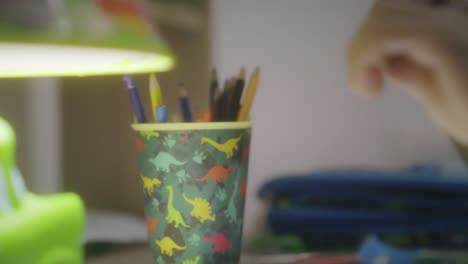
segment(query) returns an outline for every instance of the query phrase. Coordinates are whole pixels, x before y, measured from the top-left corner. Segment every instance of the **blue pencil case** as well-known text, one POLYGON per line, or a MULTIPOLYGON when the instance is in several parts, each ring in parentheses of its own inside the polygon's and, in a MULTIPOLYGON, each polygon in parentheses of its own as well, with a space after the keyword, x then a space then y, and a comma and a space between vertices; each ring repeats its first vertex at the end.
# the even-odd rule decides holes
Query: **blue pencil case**
POLYGON ((415 193, 404 193, 384 192, 372 190, 360 190, 324 188, 313 188, 308 192, 293 194, 287 197, 275 197, 270 200, 275 205, 279 205, 287 201, 288 204, 305 207, 309 206, 314 207, 351 208, 374 209, 380 209, 385 208, 389 210, 419 212, 427 214, 433 213, 438 214, 468 214, 468 197, 465 198, 423 195, 415 193))
POLYGON ((443 177, 435 173, 412 171, 413 170, 389 172, 376 170, 329 170, 327 171, 321 171, 303 175, 291 175, 278 178, 267 183, 261 187, 258 194, 262 198, 270 196, 290 196, 299 193, 307 192, 314 189, 330 189, 353 190, 357 191, 368 190, 391 192, 412 192, 427 195, 431 194, 438 195, 449 195, 455 197, 468 197, 468 178, 454 177, 455 178, 443 177))
POLYGON ((301 176, 292 176, 275 179, 263 185, 258 192, 260 198, 267 199, 276 204, 286 201, 291 205, 312 206, 352 207, 373 208, 396 208, 400 210, 420 210, 428 213, 432 211, 438 214, 447 212, 452 213, 464 214, 468 213, 468 177, 443 177, 431 170, 408 170, 392 172, 385 172, 374 170, 350 170, 344 171, 331 170, 322 171, 301 176))
POLYGON ((468 247, 468 217, 451 216, 430 218, 418 214, 379 212, 359 211, 350 209, 306 208, 278 208, 274 207, 268 213, 267 220, 271 231, 277 235, 295 235, 301 237, 305 243, 319 247, 324 244, 330 247, 329 241, 336 241, 336 245, 340 241, 356 241, 365 235, 373 233, 388 239, 389 243, 396 241, 405 246, 435 248, 464 249, 468 247))

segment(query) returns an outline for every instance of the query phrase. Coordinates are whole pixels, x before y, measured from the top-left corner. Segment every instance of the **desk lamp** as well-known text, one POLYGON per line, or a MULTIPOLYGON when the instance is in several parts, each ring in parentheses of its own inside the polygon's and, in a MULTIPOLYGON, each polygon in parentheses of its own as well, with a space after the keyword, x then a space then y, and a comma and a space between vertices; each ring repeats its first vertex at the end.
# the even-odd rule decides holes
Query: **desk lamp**
MULTIPOLYGON (((113 75, 117 74, 158 72, 170 70, 174 64, 174 56, 145 12, 144 2, 137 0, 1 0, 0 5, 0 78, 60 77, 73 76, 113 75)), ((80 198, 73 194, 60 194, 49 197, 39 197, 30 193, 25 189, 22 178, 15 161, 15 132, 6 120, 0 118, 0 263, 29 263, 50 264, 59 263, 76 264, 84 262, 81 245, 84 226, 84 210, 80 198)))

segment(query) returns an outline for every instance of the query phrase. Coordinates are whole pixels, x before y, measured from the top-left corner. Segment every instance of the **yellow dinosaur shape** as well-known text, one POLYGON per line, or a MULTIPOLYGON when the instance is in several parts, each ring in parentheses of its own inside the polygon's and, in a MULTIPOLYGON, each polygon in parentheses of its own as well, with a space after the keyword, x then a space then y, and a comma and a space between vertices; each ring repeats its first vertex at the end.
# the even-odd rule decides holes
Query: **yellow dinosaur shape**
POLYGON ((152 136, 153 137, 159 137, 160 133, 156 131, 152 131, 148 130, 149 131, 140 131, 141 136, 143 136, 146 140, 150 140, 152 136))
POLYGON ((159 187, 161 185, 161 181, 156 178, 150 178, 143 175, 140 175, 143 182, 143 191, 147 193, 150 197, 154 192, 155 187, 159 187))
POLYGON ((216 217, 211 214, 211 206, 208 201, 202 198, 196 198, 192 200, 188 198, 184 194, 183 196, 187 203, 192 204, 193 208, 191 212, 191 216, 192 216, 199 220, 202 224, 206 221, 209 220, 213 222, 217 221, 216 220, 216 217))
POLYGON ((183 246, 183 247, 176 244, 171 238, 166 236, 167 237, 163 237, 160 241, 156 240, 155 243, 157 245, 160 247, 161 254, 164 254, 171 257, 173 256, 173 249, 181 251, 186 249, 186 246, 183 246))
POLYGON ((200 256, 196 256, 193 260, 185 260, 181 263, 184 264, 198 264, 200 260, 200 256))
POLYGON ((167 210, 167 214, 166 218, 165 218, 168 223, 169 224, 174 223, 174 227, 176 228, 180 225, 186 228, 187 228, 191 227, 189 226, 185 223, 183 218, 180 212, 173 207, 173 188, 174 187, 170 186, 165 187, 168 189, 169 194, 167 210))
POLYGON ((201 144, 207 143, 211 145, 218 150, 226 154, 226 156, 229 160, 233 155, 234 151, 238 149, 238 143, 243 135, 237 136, 239 137, 228 139, 225 143, 221 144, 211 139, 206 137, 202 137, 201 140, 201 144))

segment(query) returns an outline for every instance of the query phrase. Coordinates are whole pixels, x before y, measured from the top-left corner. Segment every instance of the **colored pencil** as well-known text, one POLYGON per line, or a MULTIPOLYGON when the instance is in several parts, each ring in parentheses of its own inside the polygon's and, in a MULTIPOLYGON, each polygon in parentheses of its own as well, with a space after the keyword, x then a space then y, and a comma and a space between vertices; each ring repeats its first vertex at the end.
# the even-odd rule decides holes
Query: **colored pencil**
POLYGON ((260 70, 259 67, 256 67, 249 81, 247 88, 246 94, 244 100, 243 100, 241 109, 240 109, 237 121, 246 121, 249 115, 249 113, 255 97, 257 88, 258 87, 260 70))
POLYGON ((181 117, 180 113, 176 112, 178 113, 173 113, 171 116, 171 122, 174 123, 181 123, 183 120, 182 115, 181 117))
POLYGON ((183 117, 185 123, 186 122, 192 122, 192 115, 190 107, 190 100, 187 94, 187 90, 184 87, 183 83, 181 83, 179 84, 180 90, 179 88, 180 94, 179 99, 183 117))
POLYGON ((219 86, 216 69, 213 69, 211 75, 211 80, 209 94, 210 111, 213 112, 215 107, 215 96, 218 91, 219 93, 219 86))
POLYGON ((233 95, 233 99, 231 102, 230 107, 229 107, 231 112, 230 113, 229 117, 230 121, 236 121, 238 114, 239 114, 240 104, 241 99, 245 84, 245 81, 246 71, 244 67, 242 67, 236 82, 234 89, 233 95))
POLYGON ((228 80, 228 85, 225 92, 226 92, 226 98, 225 111, 225 116, 223 117, 223 121, 232 121, 231 117, 232 113, 232 107, 234 99, 235 85, 236 87, 237 78, 234 77, 228 80))
POLYGON ((157 108, 157 90, 158 84, 155 74, 151 74, 149 80, 149 89, 151 105, 151 111, 153 115, 155 123, 156 122, 157 122, 156 110, 157 108))
POLYGON ((158 82, 157 81, 156 77, 155 80, 157 85, 156 88, 156 107, 158 107, 164 105, 163 95, 162 94, 162 90, 158 82))
POLYGON ((228 106, 229 94, 229 88, 231 85, 231 79, 226 79, 224 83, 223 91, 220 96, 218 104, 218 113, 219 115, 217 120, 223 122, 227 120, 227 115, 229 104, 228 106))
POLYGON ((225 121, 226 109, 227 99, 227 95, 224 91, 220 96, 218 102, 218 115, 217 117, 219 122, 225 121))
POLYGON ((214 96, 214 108, 212 111, 212 121, 214 122, 218 122, 220 119, 220 100, 221 94, 219 90, 220 89, 217 89, 214 96))
MULTIPOLYGON (((246 71, 243 66, 237 76, 225 79, 223 87, 220 87, 217 72, 214 67, 211 72, 211 79, 209 87, 209 110, 197 109, 196 122, 227 122, 244 121, 250 118, 250 112, 254 99, 259 81, 260 69, 256 67, 251 76, 248 83, 246 81, 246 71)), ((162 90, 154 73, 149 75, 149 92, 151 103, 151 114, 154 118, 154 123, 168 123, 169 115, 167 107, 163 102, 162 90)), ((132 75, 124 75, 123 78, 126 84, 133 112, 134 123, 144 123, 148 122, 138 90, 135 79, 132 75)), ((193 122, 195 117, 192 115, 191 102, 183 83, 179 83, 179 100, 182 117, 183 122, 193 122)))
POLYGON ((166 123, 168 122, 168 118, 167 107, 164 105, 160 105, 159 107, 158 105, 156 112, 157 118, 157 122, 160 123, 166 123))
POLYGON ((126 84, 126 85, 130 99, 134 114, 139 124, 140 123, 146 123, 147 121, 146 117, 140 97, 137 88, 135 79, 130 75, 125 75, 123 78, 126 84))

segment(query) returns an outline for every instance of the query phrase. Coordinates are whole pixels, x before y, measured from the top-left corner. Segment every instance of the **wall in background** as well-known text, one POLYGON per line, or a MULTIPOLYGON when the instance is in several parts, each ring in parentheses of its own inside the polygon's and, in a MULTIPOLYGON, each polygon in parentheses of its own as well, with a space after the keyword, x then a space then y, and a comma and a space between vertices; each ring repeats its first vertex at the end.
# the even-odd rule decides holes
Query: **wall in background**
POLYGON ((28 119, 29 114, 28 99, 28 82, 20 79, 0 79, 0 116, 9 122, 14 127, 17 141, 17 163, 27 182, 27 186, 31 188, 30 180, 32 177, 31 165, 33 157, 31 156, 29 151, 31 143, 30 141, 32 132, 30 123, 28 119))
POLYGON ((8 121, 14 128, 16 135, 17 146, 16 150, 17 164, 25 179, 28 189, 35 193, 42 194, 55 193, 62 190, 61 179, 61 167, 60 140, 61 136, 60 125, 60 118, 61 112, 58 106, 59 104, 59 81, 55 79, 43 78, 35 79, 4 79, 0 80, 0 116, 8 121))
POLYGON ((220 77, 236 74, 242 64, 250 70, 257 64, 262 68, 261 82, 252 116, 255 125, 251 155, 250 177, 248 191, 249 197, 246 210, 245 231, 247 237, 261 231, 263 208, 255 197, 255 192, 261 183, 279 174, 291 172, 300 172, 327 167, 368 166, 383 168, 393 168, 408 165, 416 161, 441 160, 456 158, 455 152, 443 132, 434 126, 419 105, 396 88, 386 89, 384 96, 376 100, 353 96, 347 86, 344 59, 345 47, 351 35, 370 7, 373 0, 355 0, 351 1, 335 0, 299 0, 291 1, 273 0, 239 1, 219 0, 212 2, 214 63, 218 66, 220 77))

